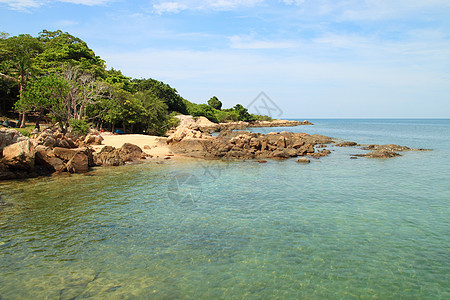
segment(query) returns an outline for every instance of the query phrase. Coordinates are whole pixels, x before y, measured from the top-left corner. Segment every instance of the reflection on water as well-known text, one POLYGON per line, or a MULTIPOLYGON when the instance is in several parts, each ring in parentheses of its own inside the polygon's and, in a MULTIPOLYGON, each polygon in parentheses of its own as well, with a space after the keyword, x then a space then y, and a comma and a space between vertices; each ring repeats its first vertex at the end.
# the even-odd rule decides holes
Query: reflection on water
POLYGON ((402 158, 392 160, 348 159, 352 149, 336 149, 332 155, 307 165, 298 165, 294 160, 276 161, 260 164, 251 161, 230 163, 216 162, 205 170, 205 165, 196 161, 170 162, 162 165, 148 164, 99 169, 89 175, 64 176, 0 183, 0 194, 4 203, 0 205, 0 299, 56 298, 66 299, 79 298, 294 298, 320 299, 329 298, 370 298, 393 299, 403 298, 446 299, 450 298, 449 271, 449 191, 448 148, 436 143, 433 152, 408 152, 402 158), (179 174, 189 174, 191 179, 186 181, 179 174), (189 193, 195 197, 183 198, 189 193))

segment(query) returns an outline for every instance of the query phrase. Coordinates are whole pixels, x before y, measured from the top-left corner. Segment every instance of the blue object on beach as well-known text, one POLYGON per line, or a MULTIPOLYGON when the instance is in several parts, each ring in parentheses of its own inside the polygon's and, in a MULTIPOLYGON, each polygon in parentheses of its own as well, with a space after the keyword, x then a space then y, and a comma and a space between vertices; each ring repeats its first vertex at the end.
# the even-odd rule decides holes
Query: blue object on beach
POLYGON ((116 130, 115 133, 120 134, 124 134, 125 132, 121 130, 116 130))

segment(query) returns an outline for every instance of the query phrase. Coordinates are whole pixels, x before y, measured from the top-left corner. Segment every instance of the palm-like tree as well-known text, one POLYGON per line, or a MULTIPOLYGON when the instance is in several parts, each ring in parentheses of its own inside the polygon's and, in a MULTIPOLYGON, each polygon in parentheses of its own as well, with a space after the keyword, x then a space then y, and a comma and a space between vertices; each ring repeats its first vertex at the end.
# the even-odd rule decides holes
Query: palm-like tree
MULTIPOLYGON (((26 88, 26 84, 33 73, 33 60, 38 54, 42 52, 42 43, 37 39, 27 34, 25 35, 20 35, 8 38, 1 38, 0 49, 0 70, 4 71, 0 73, 0 78, 4 80, 15 81, 19 87, 19 96, 21 99, 26 88)), ((22 112, 22 118, 21 127, 25 127, 26 116, 25 112, 22 112)))

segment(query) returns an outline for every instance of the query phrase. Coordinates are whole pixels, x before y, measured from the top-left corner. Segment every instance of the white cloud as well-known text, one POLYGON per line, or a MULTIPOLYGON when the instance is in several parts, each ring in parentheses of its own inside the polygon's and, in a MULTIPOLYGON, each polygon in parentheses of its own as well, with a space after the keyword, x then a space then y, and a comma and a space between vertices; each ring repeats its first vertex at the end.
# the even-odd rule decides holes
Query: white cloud
POLYGON ((158 14, 169 13, 176 13, 187 10, 207 10, 224 11, 231 10, 235 9, 239 7, 252 7, 260 3, 264 3, 264 0, 221 0, 215 1, 207 0, 209 1, 189 0, 181 0, 177 1, 159 1, 153 5, 154 12, 158 14))
POLYGON ((280 0, 280 2, 281 2, 288 5, 300 5, 304 3, 306 1, 304 0, 280 0))
POLYGON ((170 13, 177 13, 181 11, 186 10, 188 7, 182 3, 178 2, 162 2, 164 3, 156 4, 153 6, 154 10, 157 14, 170 13))
POLYGON ((46 1, 28 0, 0 0, 0 3, 4 3, 8 5, 9 5, 9 7, 15 10, 25 10, 31 8, 35 8, 41 6, 46 1))
POLYGON ((112 2, 115 0, 56 0, 59 2, 64 2, 68 3, 85 5, 89 6, 104 5, 110 2, 112 2))
POLYGON ((58 0, 54 1, 44 0, 0 0, 0 3, 4 3, 8 5, 11 9, 25 11, 29 9, 36 8, 48 4, 52 2, 63 2, 68 3, 85 5, 89 6, 104 5, 115 0, 58 0))

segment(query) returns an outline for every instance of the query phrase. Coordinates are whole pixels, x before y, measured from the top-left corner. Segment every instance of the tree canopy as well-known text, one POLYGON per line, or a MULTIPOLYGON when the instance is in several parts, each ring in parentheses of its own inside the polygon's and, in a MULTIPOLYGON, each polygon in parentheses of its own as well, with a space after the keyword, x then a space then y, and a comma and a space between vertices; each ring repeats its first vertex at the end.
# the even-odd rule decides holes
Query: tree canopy
POLYGON ((208 105, 217 110, 221 110, 222 106, 222 102, 215 96, 214 96, 208 100, 208 105))

